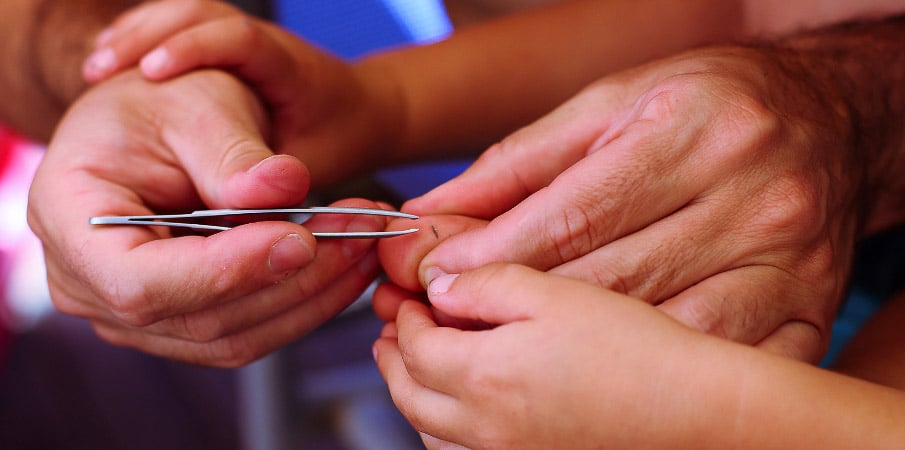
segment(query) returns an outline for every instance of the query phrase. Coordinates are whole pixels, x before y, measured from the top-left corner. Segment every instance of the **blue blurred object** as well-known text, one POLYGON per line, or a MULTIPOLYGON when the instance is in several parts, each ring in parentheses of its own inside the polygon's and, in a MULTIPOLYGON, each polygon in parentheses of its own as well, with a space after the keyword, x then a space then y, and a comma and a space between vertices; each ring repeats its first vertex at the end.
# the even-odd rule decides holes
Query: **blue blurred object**
MULTIPOLYGON (((374 51, 407 44, 431 42, 444 38, 453 30, 440 0, 280 0, 275 3, 274 12, 277 21, 311 42, 347 60, 353 60, 374 51)), ((406 199, 421 195, 437 185, 452 178, 460 173, 470 164, 469 160, 444 163, 429 163, 409 165, 382 170, 375 174, 375 178, 401 198, 406 199)))
POLYGON ((280 0, 275 3, 274 12, 277 21, 312 42, 346 59, 354 59, 373 51, 415 42, 425 42, 443 38, 450 32, 452 28, 440 1, 431 0, 280 0))

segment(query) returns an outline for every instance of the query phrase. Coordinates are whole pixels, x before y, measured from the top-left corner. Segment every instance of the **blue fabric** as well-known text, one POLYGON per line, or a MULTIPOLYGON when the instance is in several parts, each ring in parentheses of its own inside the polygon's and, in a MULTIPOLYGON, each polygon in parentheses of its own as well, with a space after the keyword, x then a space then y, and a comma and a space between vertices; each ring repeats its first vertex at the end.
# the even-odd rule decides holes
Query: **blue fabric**
POLYGON ((852 289, 841 308, 834 323, 830 345, 827 353, 819 365, 825 367, 831 367, 841 351, 879 307, 884 303, 884 299, 857 286, 852 289))

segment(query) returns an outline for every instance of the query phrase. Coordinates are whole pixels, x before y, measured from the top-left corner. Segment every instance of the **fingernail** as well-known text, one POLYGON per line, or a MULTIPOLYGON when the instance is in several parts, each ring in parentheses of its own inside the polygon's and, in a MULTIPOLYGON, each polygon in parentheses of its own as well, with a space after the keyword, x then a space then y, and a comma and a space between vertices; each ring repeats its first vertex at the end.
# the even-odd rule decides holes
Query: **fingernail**
POLYGON ((298 234, 289 234, 277 241, 271 248, 268 260, 268 266, 271 271, 276 274, 282 274, 286 276, 296 271, 309 264, 314 257, 314 252, 298 234))
POLYGON ((433 279, 429 284, 428 289, 428 293, 432 295, 438 295, 446 293, 450 287, 460 274, 445 274, 433 279))
POLYGON ((147 75, 154 75, 160 73, 170 61, 170 58, 167 50, 163 48, 157 48, 142 58, 140 64, 143 73, 147 75))
POLYGON ((378 350, 376 344, 376 342, 373 346, 372 344, 372 354, 375 361, 378 359, 378 350))
POLYGON ((247 169, 246 173, 252 173, 276 158, 284 157, 287 155, 272 155, 262 160, 253 166, 247 169))
POLYGON ((116 56, 114 51, 110 48, 103 48, 91 54, 86 61, 86 67, 89 73, 93 75, 98 76, 105 74, 112 70, 115 66, 116 62, 116 56))

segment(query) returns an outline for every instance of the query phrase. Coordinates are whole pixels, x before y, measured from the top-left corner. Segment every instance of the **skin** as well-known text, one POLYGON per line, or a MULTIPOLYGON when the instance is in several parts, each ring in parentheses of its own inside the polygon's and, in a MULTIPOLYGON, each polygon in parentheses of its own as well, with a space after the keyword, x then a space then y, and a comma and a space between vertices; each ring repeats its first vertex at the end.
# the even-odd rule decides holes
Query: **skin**
MULTIPOLYGON (((352 216, 313 219, 304 227, 286 222, 254 222, 209 237, 193 236, 173 237, 168 229, 90 226, 87 217, 212 208, 274 207, 301 203, 307 192, 307 172, 303 164, 292 156, 272 154, 262 138, 267 129, 264 113, 251 92, 238 80, 222 72, 197 72, 169 83, 150 83, 131 71, 113 79, 83 95, 62 121, 32 184, 30 202, 29 224, 43 242, 52 297, 59 311, 88 319, 103 339, 159 355, 205 365, 232 367, 243 365, 306 333, 344 308, 368 285, 378 272, 373 240, 314 240, 308 229, 375 231, 385 228, 384 219, 352 216)), ((339 203, 345 206, 381 207, 370 201, 350 200, 339 203)))
POLYGON ((118 18, 104 34, 85 66, 85 77, 93 83, 137 62, 148 79, 162 80, 199 67, 225 67, 251 83, 275 112, 276 147, 300 157, 310 167, 314 186, 329 185, 352 173, 400 162, 475 153, 506 134, 536 119, 601 74, 693 45, 734 37, 743 27, 739 3, 697 0, 679 5, 669 1, 643 2, 582 0, 565 2, 494 20, 456 32, 450 38, 427 46, 414 46, 383 52, 338 67, 330 56, 270 24, 247 16, 215 2, 167 0, 149 3, 118 18), (300 131, 315 130, 324 136, 316 142, 317 153, 286 144, 300 131), (663 24, 647 27, 651 10, 661 10, 663 24), (587 38, 605 28, 621 40, 587 38), (322 116, 330 117, 335 115, 357 119, 334 123, 323 121, 322 116), (550 68, 524 77, 525 66, 550 68), (286 117, 306 117, 317 122, 299 124, 286 117), (97 59, 108 60, 112 53, 114 63, 98 68, 97 59), (622 39, 638 41, 630 50, 621 44, 622 39))
MULTIPOLYGON (((50 158, 40 174, 30 205, 30 222, 45 243, 48 267, 60 274, 50 276, 51 290, 64 310, 90 317, 113 317, 112 324, 132 331, 130 339, 103 332, 111 340, 162 354, 220 365, 237 365, 269 350, 299 333, 282 332, 271 338, 237 339, 213 350, 202 344, 174 352, 148 332, 148 323, 211 307, 209 294, 190 294, 174 286, 164 263, 135 281, 138 263, 127 274, 113 263, 128 255, 136 241, 110 246, 90 240, 85 252, 84 220, 91 211, 59 215, 57 202, 70 211, 82 193, 61 182, 76 172, 91 174, 97 161, 115 156, 123 161, 150 161, 180 183, 161 193, 138 183, 150 174, 117 181, 124 188, 109 192, 107 203, 129 206, 122 211, 179 209, 191 205, 273 206, 275 197, 292 202, 304 196, 308 183, 299 183, 305 168, 312 174, 313 187, 323 187, 379 165, 482 148, 547 111, 600 75, 693 45, 737 37, 740 32, 759 33, 758 24, 747 20, 738 3, 706 1, 676 3, 594 2, 586 0, 572 2, 472 27, 437 45, 387 52, 347 65, 302 44, 287 48, 285 39, 255 21, 243 20, 226 23, 245 27, 247 33, 227 34, 188 25, 203 46, 206 38, 229 36, 247 53, 231 66, 263 96, 269 113, 254 120, 268 126, 228 129, 224 136, 243 142, 247 139, 268 143, 272 151, 289 156, 268 161, 264 175, 281 195, 241 189, 258 175, 232 182, 233 176, 263 160, 270 149, 225 170, 219 168, 233 142, 213 147, 208 140, 189 146, 197 129, 185 129, 190 120, 175 112, 163 114, 149 110, 159 92, 143 96, 103 94, 127 89, 110 79, 83 98, 85 106, 66 117, 73 126, 62 126, 50 148, 71 156, 50 158), (104 109, 135 112, 128 120, 152 118, 157 122, 133 124, 129 135, 140 134, 145 145, 125 145, 111 136, 82 136, 74 130, 100 129, 91 114, 104 109), (254 72, 252 48, 259 48, 277 64, 288 63, 304 70, 254 72), (295 73, 302 81, 289 87, 263 88, 268 73, 295 73), (585 38, 602 29, 635 43, 627 47, 619 40, 585 38), (164 292, 167 301, 148 307, 148 292, 164 292), (524 67, 557 68, 534 77, 524 77, 524 67), (193 307, 170 297, 189 294, 193 307), (650 30, 636 25, 651 24, 650 17, 663 18, 650 30), (84 312, 72 305, 95 304, 93 312, 84 312), (212 156, 218 164, 192 164, 212 156), (159 130, 183 130, 179 133, 160 136, 159 130), (135 104, 117 103, 119 98, 132 100, 135 104)), ((71 63, 53 67, 52 37, 72 44, 79 56, 98 31, 97 22, 81 18, 95 9, 87 0, 76 8, 80 14, 60 16, 82 28, 54 27, 61 35, 41 34, 38 40, 11 39, 20 55, 29 55, 20 44, 34 42, 40 49, 42 74, 72 81, 71 63)), ((245 283, 262 283, 267 277, 243 277, 234 271, 218 276, 209 272, 210 265, 189 265, 196 270, 182 286, 200 287, 235 298, 261 291, 245 283)), ((234 89, 212 82, 224 91, 202 90, 208 98, 197 98, 193 91, 169 95, 162 103, 191 99, 201 104, 243 102, 244 96, 223 100, 234 89)), ((249 327, 218 318, 190 342, 213 342, 249 327)), ((260 255, 268 254, 276 239, 261 239, 255 248, 236 257, 237 266, 262 267, 260 255)), ((54 89, 23 91, 36 97, 54 93, 60 112, 85 88, 70 81, 63 97, 54 89)), ((24 26, 35 21, 34 1, 18 0, 8 20, 23 19, 24 26)), ((298 286, 295 298, 306 298, 334 278, 314 276, 313 285, 298 286)), ((118 42, 116 25, 112 32, 101 34, 99 51, 118 42)), ((217 249, 229 245, 205 247, 197 258, 220 262, 217 249)), ((214 52, 214 60, 189 60, 188 66, 223 64, 223 54, 214 52)), ((58 116, 41 112, 43 131, 55 125, 58 116)), ((285 310, 288 304, 280 302, 267 313, 256 314, 256 320, 285 310)), ((128 56, 117 55, 118 64, 106 77, 130 64, 128 56)), ((288 258, 295 267, 306 265, 311 254, 288 258)), ((122 35, 137 38, 145 35, 140 27, 122 35)), ((197 13, 205 2, 183 2, 197 13)), ((185 56, 165 45, 174 62, 185 56)), ((136 39, 151 49, 155 45, 153 31, 150 40, 136 39)), ((152 31, 167 21, 148 20, 152 31)), ((131 56, 135 61, 144 53, 140 48, 131 56)), ((140 93, 149 86, 133 87, 131 92, 140 93)), ((112 124, 113 133, 128 131, 112 124)), ((235 118, 221 118, 226 126, 235 118)), ((135 172, 131 164, 122 173, 135 172)), ((28 99, 11 104, 30 104, 28 99)))
POLYGON ((0 69, 0 90, 6 99, 0 106, 0 118, 5 124, 38 141, 45 142, 50 138, 54 127, 68 107, 89 85, 79 77, 81 63, 92 50, 94 35, 118 14, 140 1, 134 0, 8 0, 0 3, 0 28, 3 32, 3 38, 0 42, 0 58, 5 62, 0 69))
POLYGON ((461 176, 402 207, 438 229, 442 238, 419 236, 381 243, 382 261, 393 283, 410 290, 420 290, 440 274, 457 273, 497 261, 514 262, 591 282, 649 302, 691 327, 806 361, 818 361, 826 347, 833 315, 846 287, 854 244, 863 235, 901 221, 901 208, 890 207, 904 193, 893 169, 900 166, 904 140, 894 121, 902 115, 900 99, 903 68, 900 22, 865 27, 879 29, 876 35, 859 28, 828 31, 827 42, 862 63, 843 62, 849 73, 843 78, 811 37, 794 38, 782 47, 718 47, 689 52, 600 80, 549 115, 491 148, 461 176), (887 73, 885 81, 875 82, 868 74, 887 73), (849 51, 866 45, 876 49, 862 53, 849 51), (850 91, 852 80, 862 89, 850 91))
MULTIPOLYGON (((713 337, 688 328, 648 304, 575 280, 510 264, 493 264, 461 274, 436 277, 427 291, 433 307, 448 314, 494 324, 490 329, 467 331, 438 325, 430 310, 420 301, 404 300, 394 323, 388 324, 374 347, 375 358, 399 409, 424 436, 427 448, 705 448, 896 448, 905 438, 900 424, 905 416, 905 394, 901 390, 846 376, 713 337)), ((884 328, 886 354, 901 360, 903 335, 900 326, 903 308, 897 307, 896 328, 884 328)), ((887 381, 902 386, 901 372, 887 372, 887 381)), ((890 368, 877 358, 872 366, 890 368)))
MULTIPOLYGON (((902 330, 903 297, 892 302, 865 328, 839 360, 838 374, 775 355, 793 355, 795 340, 753 341, 759 349, 715 338, 678 313, 673 298, 654 306, 618 292, 559 275, 560 265, 545 273, 514 264, 473 262, 507 244, 505 231, 491 229, 503 217, 530 231, 532 216, 513 210, 491 220, 451 214, 422 217, 423 224, 439 231, 436 236, 419 236, 381 245, 380 252, 395 285, 383 285, 375 292, 375 309, 388 323, 373 352, 398 407, 421 433, 429 448, 599 448, 853 448, 896 448, 905 438, 899 425, 903 417, 902 330), (459 270, 437 270, 431 259, 441 249, 449 253, 433 261, 456 262, 448 255, 463 255, 459 270), (426 299, 403 288, 426 284, 426 299), (388 257, 393 253, 410 255, 409 262, 388 257), (423 277, 420 281, 412 274, 420 261, 423 277), (486 232, 480 243, 465 241, 486 232)), ((790 184, 782 177, 795 172, 795 146, 784 147, 773 133, 766 153, 757 153, 758 168, 769 168, 772 151, 783 151, 781 170, 767 186, 823 188, 808 192, 785 188, 776 206, 805 205, 762 235, 754 228, 736 230, 733 239, 789 237, 799 219, 834 257, 808 269, 820 256, 799 260, 792 266, 781 266, 786 255, 765 266, 791 276, 818 275, 829 269, 831 277, 812 280, 819 286, 839 286, 835 256, 861 231, 900 221, 902 208, 888 208, 901 200, 901 187, 890 173, 897 172, 904 141, 896 126, 883 127, 886 118, 901 118, 902 19, 831 28, 787 40, 784 47, 702 49, 629 72, 631 80, 651 81, 657 95, 621 96, 618 86, 631 87, 634 82, 604 80, 608 95, 642 110, 626 116, 637 117, 649 112, 647 98, 668 98, 662 104, 694 126, 694 116, 682 115, 682 95, 665 95, 656 73, 669 68, 666 86, 707 86, 702 92, 724 101, 719 113, 731 115, 738 105, 745 114, 723 123, 720 115, 707 118, 709 126, 734 125, 736 129, 772 130, 758 121, 765 105, 784 119, 767 123, 790 125, 843 125, 834 130, 785 129, 779 135, 801 138, 832 137, 837 147, 822 139, 798 149, 811 156, 798 172, 834 182, 790 184), (727 92, 766 94, 771 90, 750 90, 764 77, 784 95, 747 103, 727 92), (803 86, 830 88, 845 71, 845 83, 816 96, 803 86), (858 209, 831 209, 845 198, 858 199, 858 209), (825 243, 822 230, 843 230, 842 239, 825 243), (823 106, 820 121, 808 114, 808 101, 823 106), (836 70, 824 70, 819 62, 831 54, 836 70), (859 161, 848 152, 856 150, 864 165, 845 165, 859 161), (814 156, 843 158, 814 163, 814 156), (843 114, 834 121, 828 110, 843 114)), ((710 288, 724 304, 781 286, 765 309, 768 315, 785 305, 808 305, 791 295, 796 284, 727 272, 687 288, 706 298, 710 288)), ((579 111, 585 96, 598 106, 602 97, 593 87, 550 116, 552 124, 575 124, 577 120, 556 120, 558 114, 579 111)), ((456 190, 467 200, 477 188, 462 182, 482 170, 479 164, 440 192, 456 190)), ((638 120, 613 134, 632 143, 632 152, 645 150, 632 134, 648 125, 638 120)), ((679 166, 688 155, 684 147, 659 146, 657 156, 679 166)), ((658 181, 669 185, 659 198, 685 191, 684 177, 664 175, 658 181)), ((758 226, 786 215, 761 208, 744 223, 758 226)), ((751 179, 737 174, 727 190, 705 191, 725 201, 735 187, 751 179)), ((554 204, 558 177, 534 194, 554 204)), ((705 145, 707 126, 693 131, 700 150, 728 147, 705 145)), ((506 178, 498 173, 493 194, 506 198, 506 178)), ((811 292, 801 298, 825 302, 833 292, 811 292)), ((537 141, 550 133, 530 134, 531 128, 548 125, 544 120, 521 132, 537 141)), ((683 253, 669 247, 656 253, 663 260, 683 253)), ((799 254, 801 239, 791 239, 787 256, 799 254)), ((603 151, 621 154, 617 147, 601 149, 573 164, 579 165, 603 151)), ((758 191, 746 190, 745 205, 759 202, 758 191)), ((683 142, 682 130, 673 128, 668 142, 683 142)), ((720 248, 719 237, 707 236, 708 247, 720 248)), ((732 218, 724 214, 695 214, 697 218, 732 218)), ((527 190, 529 176, 521 176, 516 187, 527 190)), ((655 115, 657 124, 670 125, 670 119, 655 115)), ((721 221, 696 230, 721 229, 721 221)), ((697 101, 696 109, 708 111, 708 104, 697 101)), ((533 164, 531 174, 549 169, 533 164)), ((609 174, 614 168, 585 172, 609 174)), ((745 214, 745 207, 737 206, 734 214, 745 214)), ((701 259, 719 258, 705 251, 701 259)), ((715 203, 696 199, 690 205, 715 203)), ((539 233, 521 233, 525 240, 539 233)), ((643 271, 655 279, 657 270, 643 271)), ((758 178, 757 171, 741 173, 758 178)))

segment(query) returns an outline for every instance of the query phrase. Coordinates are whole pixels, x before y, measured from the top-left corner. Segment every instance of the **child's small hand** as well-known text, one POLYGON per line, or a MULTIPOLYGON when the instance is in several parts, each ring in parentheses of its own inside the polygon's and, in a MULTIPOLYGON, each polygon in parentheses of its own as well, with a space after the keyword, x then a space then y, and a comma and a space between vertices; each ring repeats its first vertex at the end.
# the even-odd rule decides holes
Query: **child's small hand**
POLYGON ((255 18, 218 1, 192 0, 160 0, 142 5, 126 13, 97 38, 97 51, 85 61, 84 74, 87 80, 97 82, 138 63, 145 78, 156 81, 163 81, 196 69, 215 68, 229 72, 249 85, 267 105, 273 127, 266 139, 276 152, 295 155, 309 167, 315 188, 320 188, 373 168, 380 155, 375 150, 396 147, 389 139, 395 138, 400 124, 401 101, 388 77, 370 76, 330 54, 306 42, 275 24, 255 18))
POLYGON ((98 35, 95 44, 95 50, 86 60, 83 66, 83 77, 90 83, 100 82, 123 70, 133 66, 153 49, 176 35, 200 25, 228 17, 243 18, 247 16, 236 8, 220 1, 204 0, 191 1, 181 0, 162 0, 144 3, 126 12, 116 19, 112 25, 98 35))
POLYGON ((656 446, 672 427, 694 429, 695 414, 683 415, 689 411, 687 385, 706 383, 710 369, 701 350, 710 339, 685 327, 645 303, 577 281, 539 272, 522 266, 496 264, 455 276, 437 277, 427 289, 433 307, 452 316, 480 320, 498 325, 491 330, 465 331, 439 325, 428 307, 412 300, 401 303, 396 322, 388 324, 374 348, 379 367, 398 407, 420 432, 471 448, 591 448, 606 443, 614 448, 656 446), (646 425, 643 433, 637 430, 638 422, 646 425))

